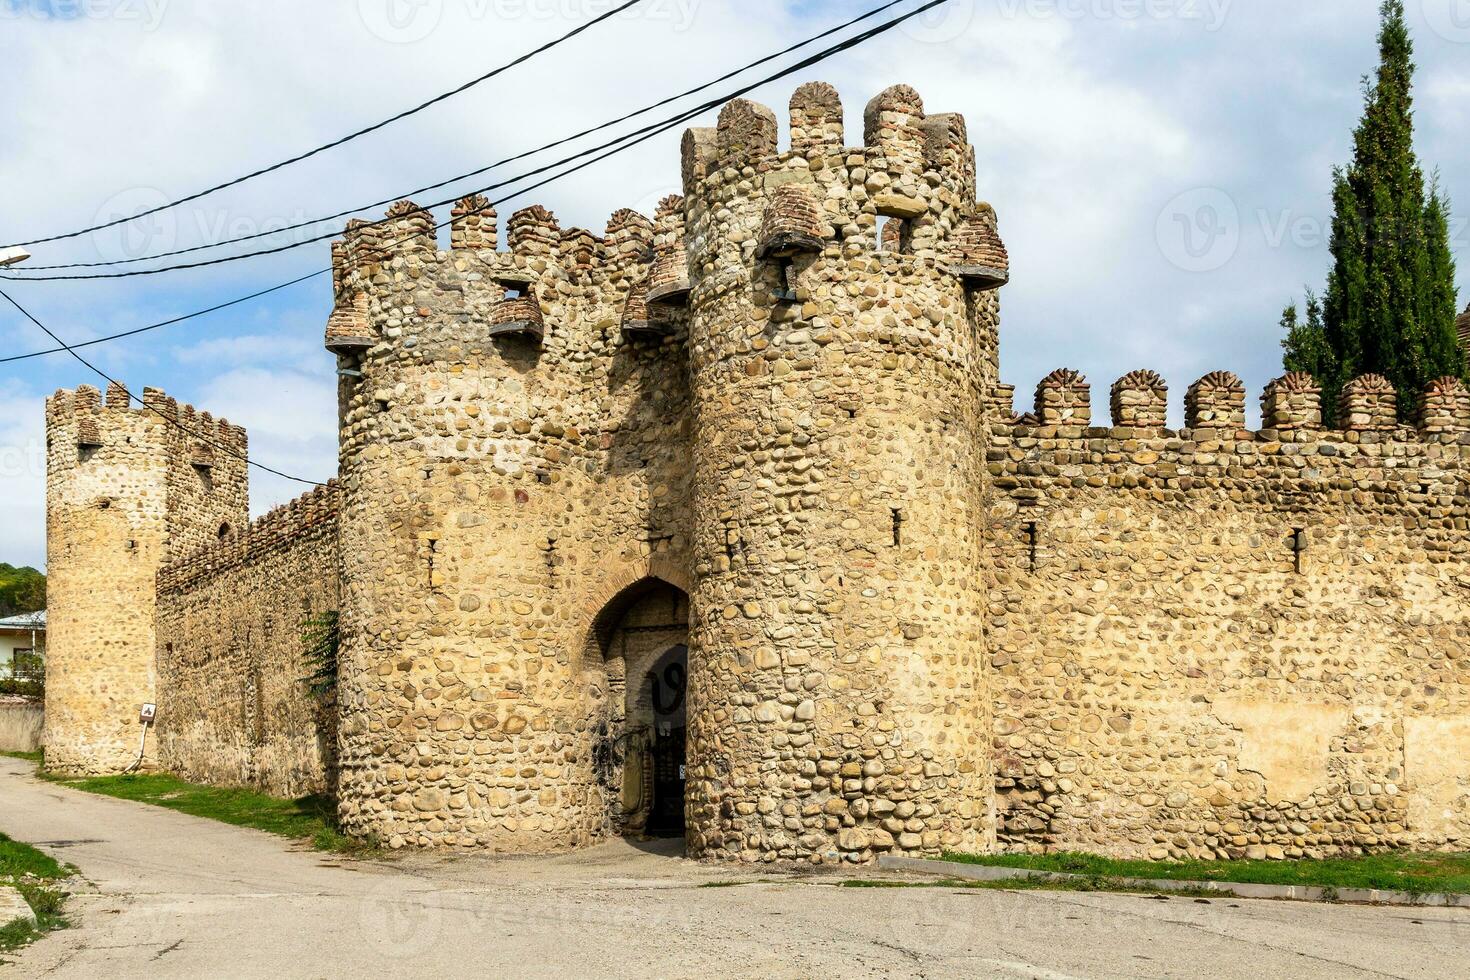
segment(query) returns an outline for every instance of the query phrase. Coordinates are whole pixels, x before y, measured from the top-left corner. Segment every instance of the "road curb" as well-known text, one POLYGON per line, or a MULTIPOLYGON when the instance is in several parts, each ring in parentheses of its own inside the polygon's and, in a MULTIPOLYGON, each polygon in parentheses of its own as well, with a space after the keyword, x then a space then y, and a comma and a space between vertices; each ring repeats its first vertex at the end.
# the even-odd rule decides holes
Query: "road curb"
POLYGON ((16 921, 23 920, 33 925, 37 923, 36 917, 30 906, 21 894, 15 889, 5 885, 0 885, 0 928, 9 925, 16 921))
MULTIPOLYGON (((1130 888, 1162 892, 1183 891, 1205 891, 1226 894, 1241 898, 1395 905, 1417 907, 1470 908, 1470 895, 1435 893, 1420 894, 1400 891, 1354 888, 1333 888, 1208 881, 1109 877, 1108 882, 1130 888)), ((942 877, 982 881, 1035 880, 1086 880, 1091 876, 891 856, 881 856, 877 865, 882 870, 904 871, 942 877)))

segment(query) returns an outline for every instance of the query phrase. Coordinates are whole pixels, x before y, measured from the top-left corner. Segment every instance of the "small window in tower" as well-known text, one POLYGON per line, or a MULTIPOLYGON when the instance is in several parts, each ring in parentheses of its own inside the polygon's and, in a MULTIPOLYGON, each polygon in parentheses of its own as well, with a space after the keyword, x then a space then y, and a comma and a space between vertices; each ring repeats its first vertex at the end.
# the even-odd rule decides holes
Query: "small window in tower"
POLYGON ((337 375, 354 381, 362 378, 362 359, 360 353, 345 353, 338 356, 338 364, 337 375))
POLYGON ((196 463, 192 465, 202 488, 206 492, 212 492, 214 488, 214 484, 212 474, 212 466, 196 463))
POLYGON ((911 254, 911 237, 912 225, 911 221, 895 215, 888 215, 880 213, 877 219, 877 250, 881 252, 900 254, 911 254))
POLYGON ((227 521, 220 525, 217 533, 218 539, 222 542, 229 540, 232 535, 232 527, 227 521))
POLYGON ((798 299, 795 288, 796 276, 793 259, 789 256, 782 256, 775 259, 778 283, 773 293, 773 297, 777 303, 794 303, 798 299))

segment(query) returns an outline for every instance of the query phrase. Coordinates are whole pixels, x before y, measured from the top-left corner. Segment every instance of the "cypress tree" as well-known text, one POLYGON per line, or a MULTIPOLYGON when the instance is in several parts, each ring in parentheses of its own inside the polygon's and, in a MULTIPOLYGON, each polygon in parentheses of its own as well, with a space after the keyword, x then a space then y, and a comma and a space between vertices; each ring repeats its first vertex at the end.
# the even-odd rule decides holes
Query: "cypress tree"
POLYGON ((1336 377, 1335 354, 1327 341, 1321 302, 1315 293, 1308 287, 1304 322, 1300 317, 1297 304, 1293 302, 1284 311, 1281 326, 1284 334, 1282 345, 1285 350, 1283 361, 1285 370, 1289 372, 1304 371, 1320 380, 1336 377))
POLYGON ((1431 328, 1427 331, 1424 376, 1426 381, 1446 375, 1465 376, 1463 353, 1459 346, 1456 326, 1458 306, 1455 284, 1455 266, 1450 244, 1450 206, 1439 187, 1437 174, 1431 189, 1425 218, 1426 268, 1422 281, 1424 285, 1420 320, 1431 328), (1444 329, 1434 329, 1442 324, 1444 329))
POLYGON ((1413 150, 1413 49, 1401 0, 1384 0, 1381 7, 1380 64, 1374 81, 1365 83, 1365 112, 1354 134, 1354 158, 1349 168, 1334 170, 1333 216, 1330 246, 1332 265, 1320 310, 1322 350, 1312 349, 1319 335, 1299 324, 1284 340, 1286 365, 1316 364, 1314 374, 1322 386, 1324 417, 1333 422, 1340 388, 1353 378, 1367 372, 1383 374, 1398 390, 1401 419, 1413 419, 1425 384, 1442 374, 1462 374, 1463 366, 1455 335, 1454 265, 1449 246, 1449 206, 1437 186, 1426 195, 1425 178, 1413 150))

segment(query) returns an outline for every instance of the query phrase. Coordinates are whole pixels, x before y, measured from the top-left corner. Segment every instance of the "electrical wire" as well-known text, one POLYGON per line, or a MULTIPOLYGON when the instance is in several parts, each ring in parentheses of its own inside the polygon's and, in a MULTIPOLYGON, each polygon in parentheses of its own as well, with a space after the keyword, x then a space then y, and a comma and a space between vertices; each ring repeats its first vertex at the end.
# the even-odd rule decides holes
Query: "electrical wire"
POLYGON ((324 275, 327 270, 318 270, 301 277, 200 310, 126 331, 67 346, 63 346, 0 358, 0 364, 9 363, 119 340, 196 318, 258 298, 324 275))
MULTIPOLYGON (((944 3, 949 0, 932 0, 910 12, 869 30, 842 43, 810 57, 791 67, 742 89, 730 96, 725 96, 706 104, 676 118, 669 126, 676 125, 685 118, 696 115, 711 105, 717 105, 742 93, 820 62, 841 50, 846 50, 883 33, 912 18, 944 3)), ((109 337, 99 338, 74 346, 79 347, 102 343, 135 335, 162 327, 181 322, 247 301, 330 272, 330 268, 325 268, 293 280, 208 308, 155 324, 152 324, 109 337)), ((73 346, 69 346, 63 342, 50 331, 45 331, 61 346, 50 350, 43 350, 0 359, 0 364, 64 351, 72 354, 89 367, 93 367, 77 355, 73 346)), ((576 168, 543 181, 535 186, 541 186, 598 161, 588 161, 576 168)), ((492 207, 495 201, 469 213, 479 213, 492 207)), ((20 308, 9 296, 0 291, 12 304, 20 308)), ((651 138, 658 133, 651 133, 643 139, 651 138)))
POLYGON ((377 131, 458 95, 546 52, 638 4, 643 0, 628 0, 567 33, 480 76, 411 108, 333 141, 274 164, 131 216, 67 233, 32 239, 28 242, 15 242, 0 248, 40 244, 69 239, 122 224, 188 203, 263 175, 277 171, 377 131))
MULTIPOLYGON (((599 151, 613 149, 551 178, 518 190, 514 193, 467 212, 465 216, 478 214, 515 197, 581 170, 595 163, 640 144, 702 113, 769 83, 817 64, 891 30, 910 19, 950 0, 931 0, 911 11, 814 54, 780 71, 685 111, 668 120, 653 124, 504 181, 476 189, 468 194, 478 194, 503 188, 599 151)), ((208 267, 268 255, 278 254, 321 241, 337 238, 340 233, 334 231, 292 243, 229 256, 144 270, 39 277, 8 275, 0 275, 0 280, 24 282, 82 281, 128 278, 208 267)), ((469 195, 461 194, 424 206, 427 210, 451 204, 469 195)), ((387 223, 389 218, 369 223, 376 226, 387 223)), ((447 225, 447 221, 435 225, 436 230, 447 225)), ((390 248, 402 241, 384 246, 390 248)))
POLYGON ((113 267, 181 255, 282 234, 325 222, 348 217, 443 187, 561 146, 648 113, 700 92, 878 15, 907 0, 891 0, 849 20, 695 87, 561 139, 449 178, 358 207, 280 227, 195 246, 142 256, 104 261, 35 266, 28 264, 24 272, 56 271, 83 268, 113 267))
POLYGON ((133 395, 127 388, 78 353, 4 290, 0 288, 0 295, 33 324, 39 328, 81 363, 108 383, 122 389, 130 401, 137 401, 147 409, 190 436, 221 450, 227 454, 261 470, 291 481, 321 487, 321 482, 291 475, 252 460, 231 448, 202 435, 179 422, 173 417, 133 395))

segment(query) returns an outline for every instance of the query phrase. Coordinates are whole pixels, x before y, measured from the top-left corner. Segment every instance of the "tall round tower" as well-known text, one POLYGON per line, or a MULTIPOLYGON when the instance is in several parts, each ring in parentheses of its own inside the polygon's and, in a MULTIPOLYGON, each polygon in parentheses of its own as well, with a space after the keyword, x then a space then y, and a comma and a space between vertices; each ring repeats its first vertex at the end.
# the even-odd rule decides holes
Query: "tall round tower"
MULTIPOLYGON (((127 390, 113 384, 103 400, 95 387, 58 392, 47 400, 47 499, 48 645, 46 661, 46 767, 53 771, 74 774, 116 773, 138 762, 142 737, 140 707, 155 700, 155 603, 157 570, 244 526, 248 518, 245 431, 174 401, 155 389, 144 389, 145 407, 131 407, 127 390)), ((142 765, 154 760, 151 740, 142 765)))
POLYGON ((337 307, 328 326, 327 347, 339 356, 340 391, 341 550, 345 567, 340 661, 341 746, 340 811, 347 830, 394 847, 476 847, 496 852, 541 853, 590 844, 604 834, 608 819, 596 753, 604 697, 579 657, 586 628, 578 563, 599 553, 587 538, 600 528, 584 519, 593 480, 601 479, 595 399, 584 392, 615 332, 632 285, 645 279, 652 228, 644 217, 620 211, 602 238, 560 226, 544 207, 525 208, 508 221, 508 250, 498 250, 495 213, 476 197, 460 203, 452 218, 451 249, 438 250, 430 214, 406 202, 393 206, 384 225, 354 225, 337 251, 337 307))
POLYGON ((742 100, 725 107, 716 129, 686 133, 684 159, 691 296, 690 352, 695 409, 694 588, 691 598, 689 824, 694 855, 747 860, 865 861, 879 853, 932 854, 944 849, 983 849, 992 838, 989 702, 981 668, 984 591, 979 553, 984 455, 982 396, 997 380, 997 270, 974 258, 973 238, 985 238, 987 208, 975 202, 973 156, 959 115, 926 115, 918 95, 906 86, 890 87, 867 106, 864 147, 844 148, 838 93, 815 82, 798 89, 791 103, 792 149, 777 152, 777 121, 770 109, 742 100))

